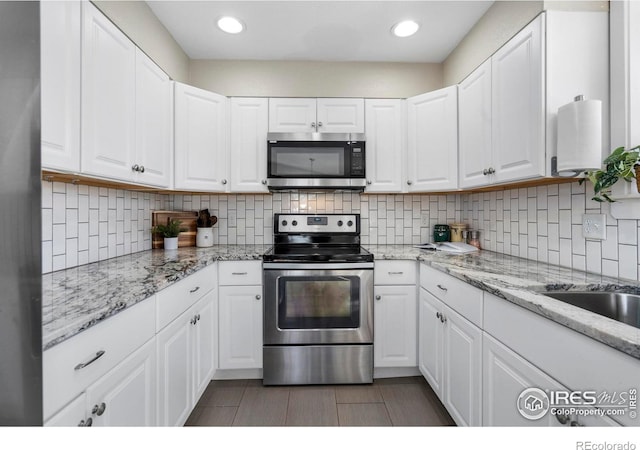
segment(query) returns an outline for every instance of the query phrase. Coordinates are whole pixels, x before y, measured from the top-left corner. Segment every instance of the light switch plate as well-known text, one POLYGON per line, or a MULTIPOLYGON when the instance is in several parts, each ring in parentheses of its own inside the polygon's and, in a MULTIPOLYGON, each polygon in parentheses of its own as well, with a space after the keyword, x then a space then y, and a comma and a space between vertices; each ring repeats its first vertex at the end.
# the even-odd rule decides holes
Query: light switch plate
POLYGON ((589 239, 606 240, 606 214, 583 214, 583 235, 585 239, 589 239))

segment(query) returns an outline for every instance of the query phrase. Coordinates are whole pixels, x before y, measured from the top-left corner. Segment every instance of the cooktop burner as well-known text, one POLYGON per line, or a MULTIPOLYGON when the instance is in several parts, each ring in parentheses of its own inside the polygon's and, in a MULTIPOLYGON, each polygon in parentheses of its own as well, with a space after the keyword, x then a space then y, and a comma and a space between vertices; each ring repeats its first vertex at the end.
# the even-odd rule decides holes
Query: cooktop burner
POLYGON ((360 214, 274 214, 274 246, 263 255, 263 260, 270 262, 373 262, 372 254, 360 246, 360 214))

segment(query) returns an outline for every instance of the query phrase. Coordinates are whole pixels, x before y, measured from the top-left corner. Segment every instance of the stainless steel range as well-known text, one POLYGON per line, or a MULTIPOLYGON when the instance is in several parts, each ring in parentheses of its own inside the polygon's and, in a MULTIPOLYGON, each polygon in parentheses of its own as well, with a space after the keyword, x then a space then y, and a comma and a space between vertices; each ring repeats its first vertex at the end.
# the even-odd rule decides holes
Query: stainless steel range
POLYGON ((369 383, 373 382, 373 255, 360 247, 360 216, 356 214, 276 214, 274 218, 274 247, 264 255, 264 319, 263 384, 268 385, 293 384, 326 384, 369 383))

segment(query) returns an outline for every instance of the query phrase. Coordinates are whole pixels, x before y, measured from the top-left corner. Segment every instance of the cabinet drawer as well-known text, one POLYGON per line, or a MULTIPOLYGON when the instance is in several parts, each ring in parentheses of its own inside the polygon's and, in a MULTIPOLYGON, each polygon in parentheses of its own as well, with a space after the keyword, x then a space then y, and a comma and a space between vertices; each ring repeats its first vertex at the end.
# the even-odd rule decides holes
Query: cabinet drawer
POLYGON ((95 381, 155 335, 155 296, 139 303, 69 339, 43 352, 43 415, 46 420, 95 381))
POLYGON ((415 285, 417 280, 416 271, 417 262, 413 261, 391 260, 385 261, 375 261, 374 278, 374 285, 415 285))
POLYGON ((197 272, 161 291, 157 295, 157 319, 156 330, 159 331, 185 311, 204 295, 215 287, 217 283, 217 273, 215 263, 197 272))
POLYGON ((262 261, 225 261, 219 263, 219 284, 222 286, 237 286, 258 285, 262 285, 262 261))
POLYGON ((483 307, 483 291, 472 286, 451 276, 430 267, 425 264, 421 264, 420 269, 420 286, 424 288, 448 306, 482 329, 483 307))

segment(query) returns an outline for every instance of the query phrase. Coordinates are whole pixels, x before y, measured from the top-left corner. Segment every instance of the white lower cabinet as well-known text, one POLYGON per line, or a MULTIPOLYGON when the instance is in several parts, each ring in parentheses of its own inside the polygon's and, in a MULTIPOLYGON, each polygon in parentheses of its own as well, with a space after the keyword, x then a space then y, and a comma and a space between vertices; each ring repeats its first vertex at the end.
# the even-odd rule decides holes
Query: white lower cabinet
POLYGON ((481 363, 482 353, 482 331, 466 319, 447 306, 427 291, 421 288, 419 307, 419 368, 452 417, 458 425, 477 426, 482 424, 482 367, 481 363))
POLYGON ((375 286, 374 291, 375 300, 374 309, 374 367, 417 367, 417 352, 416 348, 417 326, 416 314, 417 308, 417 297, 415 284, 407 286, 375 286))
POLYGON ((215 331, 215 289, 201 298, 198 302, 159 332, 157 336, 158 362, 158 426, 179 426, 183 425, 212 377, 215 369, 214 343, 215 331))
POLYGON ((219 369, 261 369, 262 365, 263 335, 262 337, 263 322, 262 286, 221 286, 219 290, 220 299, 219 310, 219 369))

